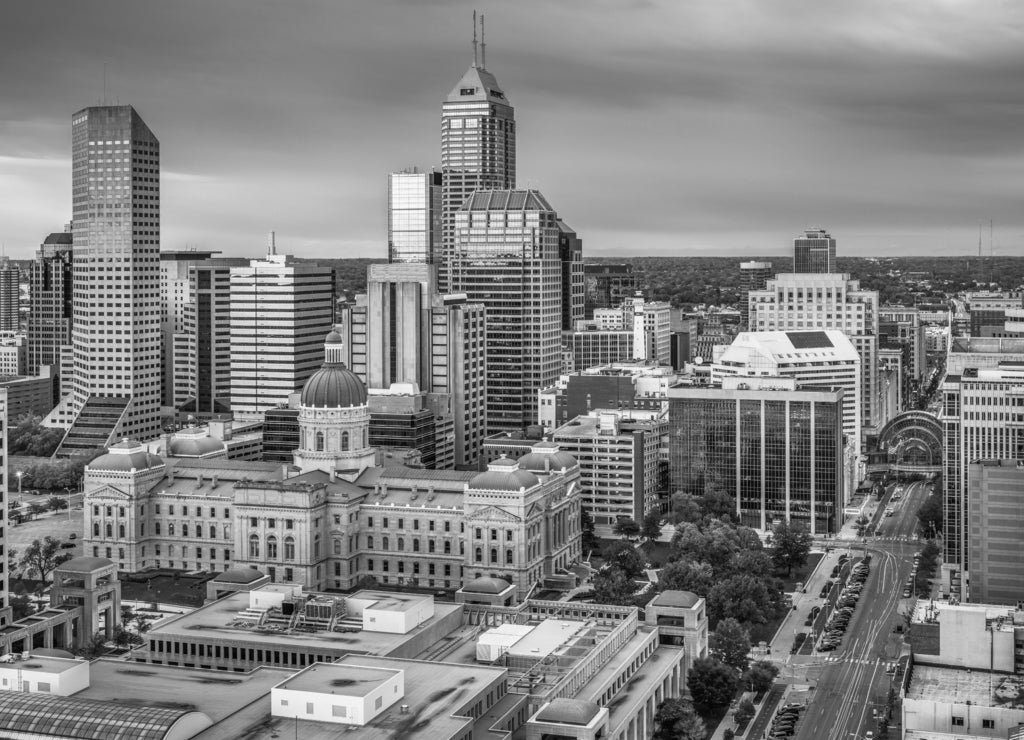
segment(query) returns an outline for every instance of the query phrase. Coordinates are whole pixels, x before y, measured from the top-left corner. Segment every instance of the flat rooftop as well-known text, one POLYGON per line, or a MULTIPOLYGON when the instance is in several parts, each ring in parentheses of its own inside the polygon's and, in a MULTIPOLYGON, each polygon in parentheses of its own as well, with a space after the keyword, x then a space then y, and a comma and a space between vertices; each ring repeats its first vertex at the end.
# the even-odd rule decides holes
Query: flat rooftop
MULTIPOLYGON (((339 737, 361 740, 432 740, 463 735, 475 725, 473 718, 454 715, 476 694, 503 676, 506 670, 499 668, 362 656, 346 656, 330 667, 356 666, 384 670, 403 670, 405 674, 405 693, 401 699, 364 726, 300 720, 270 716, 271 705, 269 697, 251 704, 222 722, 195 736, 194 740, 222 740, 229 737, 250 740, 263 740, 292 737, 296 732, 304 740, 334 740, 339 737), (401 705, 409 706, 409 713, 401 713, 401 705)), ((482 724, 490 722, 490 712, 481 719, 482 724)))
POLYGON ((432 597, 428 595, 367 590, 360 590, 347 598, 374 602, 363 608, 378 609, 383 609, 391 611, 407 611, 424 602, 433 602, 432 597))
POLYGON ((547 619, 541 622, 527 634, 510 646, 508 651, 510 655, 540 658, 550 655, 588 625, 587 621, 547 619))
POLYGON ((59 674, 87 663, 87 661, 81 660, 48 656, 39 656, 33 655, 27 660, 20 660, 10 663, 0 663, 0 670, 17 670, 22 672, 59 674))
POLYGON ((920 699, 930 701, 963 704, 970 703, 974 705, 1012 709, 1024 709, 1024 677, 1020 676, 982 671, 930 666, 918 664, 914 666, 911 683, 906 695, 907 699, 920 699))
MULTIPOLYGON (((148 631, 147 638, 167 639, 176 637, 183 640, 237 641, 286 649, 291 648, 307 650, 340 650, 378 655, 386 655, 404 643, 421 630, 430 627, 454 612, 462 612, 462 604, 435 603, 433 616, 406 634, 364 631, 354 632, 299 632, 260 630, 247 626, 234 624, 238 614, 249 607, 249 592, 239 592, 177 617, 173 617, 148 631)), ((352 596, 360 599, 366 592, 360 592, 352 596)), ((388 597, 397 596, 389 593, 388 597)))
POLYGON ((90 687, 74 695, 76 697, 108 702, 119 705, 188 709, 203 712, 216 723, 232 715, 253 703, 270 705, 269 693, 271 688, 294 674, 294 669, 261 667, 246 673, 240 673, 126 662, 122 660, 100 658, 92 662, 90 668, 90 687))
POLYGON ((319 694, 332 694, 363 697, 402 671, 394 669, 385 669, 353 665, 345 663, 317 663, 304 669, 275 688, 319 694))

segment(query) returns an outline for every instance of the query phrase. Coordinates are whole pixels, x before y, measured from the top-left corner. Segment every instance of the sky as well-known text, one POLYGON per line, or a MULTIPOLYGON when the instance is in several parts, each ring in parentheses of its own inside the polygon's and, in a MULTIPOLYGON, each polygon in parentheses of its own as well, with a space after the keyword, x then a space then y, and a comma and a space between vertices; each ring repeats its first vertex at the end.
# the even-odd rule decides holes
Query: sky
POLYGON ((1024 6, 1015 0, 533 0, 464 2, 453 0, 11 0, 0 26, 0 240, 8 257, 29 258, 48 233, 61 230, 70 217, 70 120, 76 110, 106 101, 133 105, 161 141, 162 249, 220 249, 226 257, 262 255, 269 230, 277 231, 278 250, 302 257, 386 257, 387 174, 413 165, 427 170, 440 162, 440 104, 472 61, 472 10, 487 15, 487 63, 516 109, 518 186, 539 189, 583 240, 585 256, 742 256, 786 254, 799 230, 821 226, 836 238, 841 256, 977 254, 980 229, 985 253, 1024 255, 1024 6))

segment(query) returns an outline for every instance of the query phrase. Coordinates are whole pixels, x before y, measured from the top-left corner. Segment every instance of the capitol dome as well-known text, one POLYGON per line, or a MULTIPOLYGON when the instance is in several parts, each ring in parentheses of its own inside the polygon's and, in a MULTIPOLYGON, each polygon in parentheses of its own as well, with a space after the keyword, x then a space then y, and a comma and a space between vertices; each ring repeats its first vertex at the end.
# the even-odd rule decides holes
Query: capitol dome
POLYGON ((100 456, 88 463, 87 468, 90 472, 128 472, 145 470, 164 465, 163 459, 156 455, 147 452, 144 446, 139 442, 127 439, 110 447, 108 453, 100 456))
POLYGON ((327 362, 304 385, 300 398, 300 405, 315 408, 347 408, 357 406, 365 406, 367 402, 367 390, 361 380, 342 363, 327 362))

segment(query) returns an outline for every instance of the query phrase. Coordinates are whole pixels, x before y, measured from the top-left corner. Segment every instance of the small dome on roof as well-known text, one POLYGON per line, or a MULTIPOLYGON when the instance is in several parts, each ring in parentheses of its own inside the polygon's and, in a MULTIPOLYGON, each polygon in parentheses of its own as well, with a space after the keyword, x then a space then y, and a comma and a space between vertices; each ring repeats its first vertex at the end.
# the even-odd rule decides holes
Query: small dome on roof
POLYGON ((537 444, 533 446, 533 451, 520 457, 518 463, 521 469, 544 473, 551 471, 560 471, 576 467, 578 463, 574 456, 557 448, 557 446, 537 444))
POLYGON ((470 489, 476 489, 500 491, 517 491, 532 488, 540 483, 536 475, 528 470, 522 470, 516 461, 503 456, 489 464, 487 471, 479 473, 470 480, 468 485, 470 489))
POLYGON ((586 726, 600 713, 601 709, 597 704, 587 701, 564 698, 556 698, 543 707, 536 716, 536 721, 586 726))
POLYGON ((365 406, 367 402, 367 389, 360 379, 340 362, 327 362, 307 381, 301 392, 300 405, 315 408, 347 408, 357 406, 365 406))
POLYGON ((463 587, 461 591, 469 593, 492 594, 499 594, 511 587, 511 584, 503 579, 494 577, 485 577, 475 579, 463 587))
POLYGON ((204 457, 225 451, 226 447, 223 442, 211 437, 180 437, 176 436, 169 441, 168 455, 175 457, 204 457))
POLYGON ((343 342, 341 335, 335 330, 333 330, 328 333, 325 340, 325 344, 342 344, 343 342))
POLYGON ((87 465, 87 469, 91 472, 126 472, 147 470, 164 465, 164 461, 158 456, 147 452, 142 444, 136 441, 127 439, 110 447, 108 453, 96 458, 87 465))

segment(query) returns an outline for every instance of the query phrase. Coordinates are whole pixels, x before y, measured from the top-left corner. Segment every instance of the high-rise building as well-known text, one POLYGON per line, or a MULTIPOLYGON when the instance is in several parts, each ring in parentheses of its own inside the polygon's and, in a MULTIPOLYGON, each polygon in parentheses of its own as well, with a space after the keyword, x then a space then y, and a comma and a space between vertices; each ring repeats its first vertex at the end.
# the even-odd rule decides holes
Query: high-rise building
POLYGON ((901 378, 901 394, 905 404, 909 404, 927 371, 925 328, 921 321, 920 314, 916 307, 896 306, 880 306, 879 311, 879 348, 888 347, 898 347, 903 349, 904 360, 901 378))
POLYGON ((320 366, 323 356, 323 338, 331 329, 333 322, 333 269, 310 262, 298 262, 290 255, 278 255, 272 233, 268 253, 264 259, 251 260, 247 266, 230 268, 230 319, 231 407, 237 418, 262 418, 264 412, 287 402, 290 394, 299 391, 320 366))
POLYGON ((181 356, 181 350, 174 345, 175 336, 184 333, 185 307, 191 297, 189 278, 189 269, 192 264, 209 259, 215 252, 188 250, 179 251, 163 250, 160 254, 161 341, 161 361, 163 374, 162 389, 162 406, 169 407, 175 405, 175 361, 181 356))
POLYGON ((11 263, 5 256, 0 262, 0 331, 15 332, 19 330, 20 326, 19 304, 20 300, 20 270, 17 265, 11 263))
MULTIPOLYGON (((1024 593, 1024 550, 1021 546, 1021 534, 1024 530, 1024 459, 1000 460, 973 461, 969 468, 968 539, 967 553, 970 564, 969 600, 975 603, 1017 605, 1024 593)), ((1017 424, 1024 424, 1024 415, 1018 414, 1017 424)))
POLYGON ((438 171, 421 173, 413 169, 389 175, 388 200, 388 239, 389 261, 394 263, 407 262, 434 264, 439 260, 441 245, 441 211, 442 175, 438 171))
POLYGON ((389 390, 394 383, 414 384, 419 392, 449 398, 446 403, 432 401, 426 405, 436 411, 447 405, 455 426, 455 467, 470 469, 476 468, 485 435, 485 413, 487 352, 485 310, 480 303, 470 302, 464 294, 441 295, 436 288, 436 267, 432 265, 393 263, 386 265, 371 265, 368 270, 367 293, 357 297, 356 305, 342 308, 339 318, 344 346, 344 360, 355 374, 372 390, 389 390))
POLYGON ((443 293, 451 292, 450 256, 456 245, 455 231, 456 213, 473 193, 480 190, 501 190, 514 188, 516 181, 516 136, 514 110, 494 77, 486 68, 484 59, 477 59, 475 53, 473 63, 449 94, 442 106, 441 136, 442 206, 442 237, 444 257, 439 275, 439 285, 443 293))
POLYGON ((211 258, 190 263, 187 268, 186 297, 182 304, 181 321, 171 338, 173 353, 172 388, 172 404, 179 412, 205 417, 230 411, 231 380, 231 269, 245 267, 249 262, 243 259, 211 258))
POLYGON ((470 301, 482 303, 487 311, 487 428, 489 434, 520 429, 535 422, 537 391, 554 383, 561 367, 562 271, 559 248, 562 230, 557 214, 538 191, 529 190, 487 190, 475 192, 456 214, 455 243, 448 265, 451 291, 465 293, 470 301))
MULTIPOLYGON (((8 392, 7 388, 0 387, 0 471, 8 471, 8 433, 11 416, 8 411, 8 392)), ((5 626, 11 622, 12 616, 9 594, 9 568, 0 568, 0 626, 5 626)), ((0 534, 0 546, 8 546, 6 533, 10 531, 7 525, 9 492, 8 483, 9 475, 0 476, 0 534)))
POLYGON ((882 422, 879 413, 878 355, 879 298, 877 291, 861 289, 859 281, 850 279, 849 274, 790 274, 786 273, 769 280, 766 289, 749 293, 749 319, 751 331, 782 331, 839 330, 848 336, 860 357, 862 389, 860 419, 864 429, 858 440, 866 442, 865 436, 879 432, 882 422))
POLYGON ((161 386, 159 249, 160 243, 160 144, 132 106, 91 106, 75 113, 72 120, 73 252, 73 368, 72 391, 63 420, 75 419, 58 452, 63 455, 109 445, 113 440, 131 437, 145 440, 160 433, 161 386))
POLYGON ((767 285, 768 280, 772 277, 772 263, 756 261, 740 262, 740 271, 741 277, 739 311, 740 309, 740 329, 749 331, 749 296, 750 292, 764 289, 767 285))
POLYGON ((829 235, 825 230, 820 229, 809 229, 794 239, 794 250, 793 273, 827 273, 834 272, 836 268, 836 240, 829 235))
POLYGON ((62 347, 70 348, 72 339, 71 334, 73 308, 72 275, 73 264, 71 231, 51 233, 41 245, 31 266, 30 287, 30 312, 28 322, 28 359, 26 373, 36 376, 43 365, 59 367, 62 347))
POLYGON ((1006 325, 1007 311, 1019 310, 1024 307, 1024 293, 1017 291, 1011 292, 984 292, 968 293, 966 302, 969 313, 969 336, 995 338, 1020 336, 1020 332, 1008 330, 1006 325))
POLYGON ((575 232, 563 222, 559 220, 559 255, 562 271, 562 293, 561 300, 563 333, 572 331, 578 321, 584 318, 585 287, 582 242, 575 232))
POLYGON ((631 264, 616 264, 600 263, 598 264, 585 264, 584 269, 584 284, 585 295, 584 318, 591 319, 595 309, 617 306, 635 294, 637 287, 637 279, 631 264))
POLYGON ((777 520, 801 522, 814 534, 835 533, 841 523, 844 500, 843 391, 800 387, 794 378, 725 377, 719 387, 678 386, 668 389, 669 420, 668 434, 670 490, 700 496, 714 490, 734 497, 737 516, 742 524, 766 530, 777 520))

